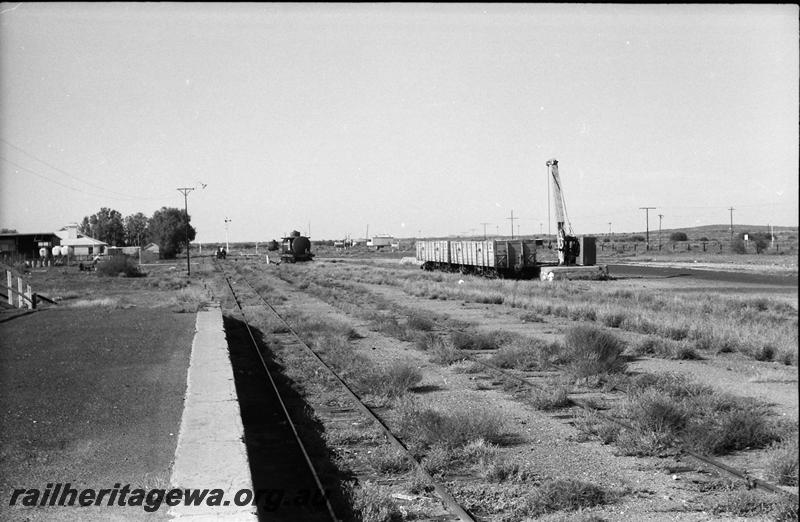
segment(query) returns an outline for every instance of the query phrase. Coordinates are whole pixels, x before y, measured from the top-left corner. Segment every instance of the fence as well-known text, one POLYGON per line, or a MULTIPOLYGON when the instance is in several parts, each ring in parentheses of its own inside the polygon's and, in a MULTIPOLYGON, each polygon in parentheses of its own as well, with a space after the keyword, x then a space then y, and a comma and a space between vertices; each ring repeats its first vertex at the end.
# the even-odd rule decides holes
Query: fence
POLYGON ((37 304, 37 295, 33 293, 31 287, 21 276, 14 274, 13 269, 5 268, 6 276, 6 297, 9 305, 13 307, 22 308, 35 309, 37 304))
MULTIPOLYGON (((658 243, 651 240, 649 252, 673 253, 690 252, 757 254, 769 254, 792 253, 797 252, 797 242, 772 242, 762 249, 758 248, 755 241, 720 241, 716 240, 702 241, 687 241, 658 243)), ((646 242, 629 242, 625 241, 619 242, 614 242, 598 242, 599 252, 610 253, 623 253, 627 252, 638 253, 648 252, 646 242)))

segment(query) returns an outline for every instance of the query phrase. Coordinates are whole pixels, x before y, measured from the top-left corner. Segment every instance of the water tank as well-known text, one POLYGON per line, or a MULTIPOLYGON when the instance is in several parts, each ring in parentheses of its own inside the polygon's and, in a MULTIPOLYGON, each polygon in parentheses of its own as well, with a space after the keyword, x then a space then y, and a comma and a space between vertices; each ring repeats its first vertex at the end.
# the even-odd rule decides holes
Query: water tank
POLYGON ((39 249, 39 256, 42 258, 47 258, 48 256, 48 249, 45 247, 43 247, 39 249))
POLYGON ((53 257, 57 257, 61 255, 61 247, 57 246, 53 246, 55 247, 52 247, 52 253, 53 257))
POLYGON ((73 253, 73 249, 71 246, 63 245, 60 248, 61 255, 64 256, 71 256, 73 253))
POLYGON ((310 252, 311 247, 310 240, 306 237, 302 236, 298 236, 293 239, 291 249, 295 256, 302 256, 310 252))

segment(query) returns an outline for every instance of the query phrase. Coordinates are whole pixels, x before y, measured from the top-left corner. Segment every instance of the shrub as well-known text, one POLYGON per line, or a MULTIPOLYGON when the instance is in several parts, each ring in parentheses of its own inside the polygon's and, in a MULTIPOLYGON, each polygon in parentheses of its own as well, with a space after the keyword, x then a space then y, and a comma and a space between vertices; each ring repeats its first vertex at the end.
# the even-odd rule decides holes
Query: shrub
POLYGON ((798 486, 798 475, 799 471, 798 458, 797 433, 792 437, 788 437, 783 441, 779 443, 774 443, 770 448, 767 459, 766 468, 766 472, 768 477, 779 484, 789 486, 798 486))
POLYGON ((101 275, 114 277, 122 275, 126 277, 141 277, 146 275, 140 271, 137 263, 132 257, 125 255, 113 256, 97 265, 97 273, 101 275))
POLYGON ((672 232, 669 237, 670 241, 676 242, 683 241, 687 241, 688 237, 686 233, 682 232, 672 232))
POLYGON ((372 384, 373 392, 392 398, 403 395, 408 389, 419 383, 422 379, 422 373, 418 368, 406 362, 400 361, 396 361, 374 373, 372 378, 369 379, 372 384))
POLYGON ((353 484, 348 487, 347 492, 350 499, 350 505, 360 521, 365 522, 390 522, 403 520, 403 513, 399 508, 396 502, 391 496, 391 491, 388 487, 379 485, 368 481, 366 481, 357 486, 353 484))
POLYGON ((560 343, 548 343, 540 339, 528 339, 522 338, 500 348, 489 360, 490 363, 500 368, 524 370, 541 370, 550 366, 558 357, 562 349, 560 343))
POLYGON ((385 474, 395 474, 402 473, 408 470, 411 466, 407 458, 406 453, 390 445, 383 445, 372 450, 369 457, 370 463, 375 469, 385 474))
POLYGON ((499 442, 504 428, 504 422, 502 414, 498 411, 478 408, 458 409, 442 412, 429 408, 423 408, 411 401, 399 403, 397 410, 400 417, 399 425, 404 439, 411 440, 424 447, 429 448, 437 445, 448 449, 461 448, 480 439, 486 442, 499 442))
POLYGON ((627 315, 623 312, 607 312, 600 315, 600 320, 604 326, 615 328, 619 328, 623 323, 627 315))
POLYGON ((451 333, 451 339, 455 348, 465 350, 490 350, 497 349, 504 339, 505 334, 501 332, 469 332, 455 331, 451 333))
POLYGON ((736 239, 731 242, 730 247, 731 252, 735 254, 746 254, 746 249, 744 241, 741 239, 736 239))
POLYGON ((568 396, 569 387, 563 384, 555 383, 548 383, 546 387, 533 389, 528 396, 526 400, 533 407, 538 410, 547 411, 563 408, 570 406, 572 403, 568 396))
POLYGON ((579 326, 569 329, 565 335, 565 349, 564 358, 569 361, 567 370, 576 378, 586 378, 591 376, 622 372, 626 367, 626 363, 621 355, 625 347, 623 341, 611 333, 599 328, 591 326, 579 326))
POLYGON ((453 346, 453 344, 437 336, 426 337, 424 341, 427 345, 431 355, 430 358, 431 362, 438 364, 448 365, 468 359, 468 356, 458 349, 453 346))
POLYGON ((422 331, 431 331, 435 326, 434 322, 430 319, 417 313, 412 313, 408 318, 406 326, 411 329, 422 331))
POLYGON ((750 447, 763 447, 785 436, 785 429, 780 423, 770 419, 766 406, 752 399, 735 397, 727 394, 715 392, 712 388, 695 383, 681 376, 667 374, 661 375, 643 374, 631 382, 627 398, 621 408, 623 416, 628 418, 635 430, 622 433, 616 442, 622 446, 623 436, 625 444, 635 447, 638 454, 656 454, 665 448, 663 442, 673 438, 678 438, 691 448, 705 454, 719 455, 750 447))
POLYGON ((612 500, 613 495, 604 489, 589 483, 573 479, 558 479, 546 481, 536 488, 527 496, 521 513, 514 513, 517 515, 537 517, 550 512, 566 510, 573 511, 604 504, 612 500))

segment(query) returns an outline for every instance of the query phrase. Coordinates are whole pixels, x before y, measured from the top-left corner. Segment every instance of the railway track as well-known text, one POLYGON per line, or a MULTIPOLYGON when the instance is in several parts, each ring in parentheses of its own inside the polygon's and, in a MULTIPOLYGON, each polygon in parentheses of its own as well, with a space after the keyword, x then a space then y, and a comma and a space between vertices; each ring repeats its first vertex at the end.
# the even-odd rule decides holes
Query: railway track
MULTIPOLYGON (((673 448, 681 459, 685 459, 694 465, 686 467, 678 466, 674 468, 683 471, 710 471, 717 475, 743 482, 748 489, 756 489, 784 496, 796 504, 798 500, 798 495, 767 481, 755 477, 745 469, 739 469, 724 462, 720 459, 700 453, 689 448, 684 441, 676 439, 671 442, 673 448)), ((545 385, 535 382, 518 372, 506 370, 490 364, 478 355, 472 355, 462 350, 461 356, 479 365, 489 372, 508 382, 533 390, 544 391, 545 385)), ((624 429, 630 430, 634 429, 631 424, 622 419, 609 415, 602 410, 594 406, 593 401, 571 396, 568 400, 574 406, 597 417, 612 423, 624 429)), ((458 330, 442 323, 435 323, 437 332, 445 336, 458 330)), ((625 393, 618 388, 612 388, 611 391, 625 393)))
POLYGON ((424 478, 425 482, 433 488, 450 516, 436 516, 437 520, 475 521, 474 517, 461 506, 443 484, 434 479, 409 450, 403 442, 395 436, 380 416, 361 399, 353 388, 349 386, 323 358, 305 342, 276 307, 265 299, 245 277, 239 276, 234 283, 230 273, 217 263, 229 291, 242 318, 242 323, 247 332, 253 351, 257 354, 286 422, 301 453, 308 473, 312 476, 320 497, 325 499, 326 517, 330 520, 338 520, 350 518, 340 513, 347 508, 342 506, 335 509, 329 498, 330 490, 324 483, 304 443, 304 437, 295 419, 296 414, 283 397, 281 390, 253 330, 249 324, 257 321, 244 310, 249 306, 259 306, 269 312, 285 327, 284 340, 280 343, 293 349, 300 348, 337 384, 340 392, 340 398, 328 400, 339 406, 320 412, 323 416, 328 416, 331 422, 345 422, 353 425, 353 416, 359 414, 378 427, 388 442, 399 451, 403 453, 415 472, 424 478), (240 281, 245 285, 236 285, 240 281))

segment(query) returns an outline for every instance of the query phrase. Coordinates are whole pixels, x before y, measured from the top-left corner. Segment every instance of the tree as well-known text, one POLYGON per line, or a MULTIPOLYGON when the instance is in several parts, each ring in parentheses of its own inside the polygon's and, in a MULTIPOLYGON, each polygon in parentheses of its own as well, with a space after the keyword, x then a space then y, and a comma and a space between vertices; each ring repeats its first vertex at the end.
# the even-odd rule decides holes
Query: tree
POLYGON ((148 223, 147 231, 149 239, 159 245, 161 256, 166 259, 170 259, 175 258, 178 253, 182 252, 182 248, 187 240, 187 226, 188 228, 188 241, 192 241, 195 237, 196 233, 195 229, 189 224, 191 219, 183 209, 162 207, 153 214, 148 223))
POLYGON ((675 242, 682 241, 687 241, 688 237, 686 233, 684 232, 674 232, 669 235, 671 241, 675 242))
POLYGON ((143 213, 139 212, 128 216, 124 218, 125 240, 126 245, 131 246, 140 246, 145 245, 149 242, 148 231, 148 219, 143 213))
POLYGON ((89 216, 85 216, 79 226, 78 231, 82 234, 107 243, 111 246, 119 246, 124 242, 125 232, 122 216, 118 211, 103 207, 96 214, 89 216))

